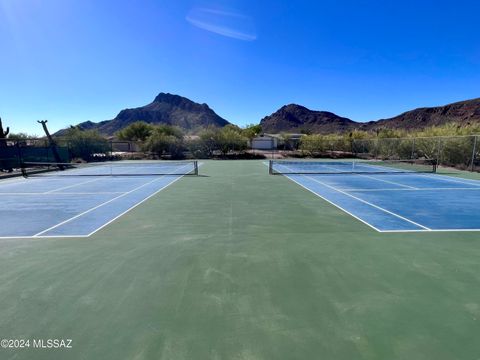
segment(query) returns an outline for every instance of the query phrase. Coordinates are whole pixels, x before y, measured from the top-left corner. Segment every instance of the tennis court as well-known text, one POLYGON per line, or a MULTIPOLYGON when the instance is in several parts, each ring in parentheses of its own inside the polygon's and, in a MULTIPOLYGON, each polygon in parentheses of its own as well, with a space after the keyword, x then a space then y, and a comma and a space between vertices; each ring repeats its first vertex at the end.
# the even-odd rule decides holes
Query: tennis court
POLYGON ((113 163, 49 165, 45 163, 32 163, 28 171, 29 178, 6 181, 0 184, 0 194, 2 198, 0 205, 0 216, 2 223, 0 230, 0 237, 6 238, 23 237, 88 237, 155 194, 164 189, 185 175, 199 173, 196 162, 126 162, 113 163))
POLYGON ((376 230, 382 232, 435 231, 480 231, 480 217, 477 212, 477 206, 480 202, 480 181, 455 178, 435 173, 436 169, 433 164, 416 161, 355 161, 275 161, 270 163, 270 172, 281 174, 376 230))
MULTIPOLYGON (((0 331, 4 338, 23 339, 67 338, 73 340, 71 349, 0 349, 0 358, 20 360, 81 359, 206 359, 354 359, 465 360, 478 358, 480 346, 474 335, 480 333, 480 245, 478 232, 377 232, 335 206, 299 186, 286 176, 271 176, 263 161, 207 161, 200 167, 202 176, 161 175, 125 176, 102 176, 108 173, 122 173, 130 170, 104 169, 96 176, 50 176, 1 181, 2 199, 14 196, 10 191, 22 191, 8 209, 14 208, 15 216, 1 210, 1 226, 17 232, 27 224, 35 224, 28 217, 34 215, 40 231, 59 223, 63 218, 46 225, 39 212, 65 214, 46 192, 53 191, 64 197, 62 207, 73 210, 70 217, 82 212, 76 203, 90 202, 84 209, 88 210, 122 194, 106 194, 106 198, 94 200, 105 192, 126 193, 151 181, 156 181, 137 190, 138 197, 124 208, 145 199, 153 192, 166 187, 89 237, 36 237, 0 239, 0 331), (30 204, 34 198, 41 207, 30 204)), ((316 179, 336 179, 332 186, 341 189, 389 189, 398 187, 362 175, 310 175, 316 179)), ((417 180, 424 177, 444 178, 437 173, 405 174, 367 174, 367 176, 418 187, 417 180)), ((478 184, 480 175, 459 172, 447 182, 439 181, 437 188, 464 186, 463 182, 478 184)), ((422 193, 400 189, 400 193, 422 193)))

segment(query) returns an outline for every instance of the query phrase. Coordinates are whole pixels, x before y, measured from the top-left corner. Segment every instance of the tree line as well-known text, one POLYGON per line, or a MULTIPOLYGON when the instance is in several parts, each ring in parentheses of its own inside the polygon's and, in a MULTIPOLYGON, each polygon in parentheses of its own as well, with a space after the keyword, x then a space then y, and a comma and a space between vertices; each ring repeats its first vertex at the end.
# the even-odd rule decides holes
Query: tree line
MULTIPOLYGON (((423 158, 439 160, 443 164, 466 168, 480 160, 480 143, 475 145, 475 141, 480 142, 480 137, 467 136, 480 133, 480 124, 459 125, 455 123, 445 125, 416 130, 382 129, 371 131, 356 130, 341 134, 304 134, 299 141, 292 141, 289 134, 279 134, 280 149, 291 150, 290 155, 305 157, 324 157, 357 156, 396 159, 423 158)), ((151 157, 177 159, 188 157, 193 158, 205 158, 234 156, 242 156, 249 147, 249 141, 262 133, 261 125, 249 125, 243 128, 233 125, 229 125, 222 128, 212 127, 201 130, 195 135, 186 135, 182 129, 166 125, 156 125, 138 121, 117 132, 113 138, 122 141, 135 142, 140 152, 151 157)), ((56 139, 58 145, 67 148, 71 158, 89 161, 101 159, 112 153, 112 140, 105 137, 94 130, 85 130, 78 127, 70 127, 63 136, 56 139)), ((30 137, 26 134, 11 134, 7 137, 27 141, 30 137)))
MULTIPOLYGON (((139 121, 131 124, 115 134, 115 139, 137 143, 141 151, 151 156, 162 158, 181 159, 186 157, 201 158, 210 158, 216 156, 226 156, 230 154, 242 154, 247 149, 249 140, 260 134, 262 128, 258 125, 252 125, 242 128, 232 125, 228 125, 222 128, 210 127, 202 130, 196 135, 186 135, 181 128, 165 125, 155 125, 139 121)), ((73 157, 90 161, 93 155, 111 152, 111 142, 94 130, 84 130, 77 127, 71 127, 61 139, 61 143, 67 144, 73 157)))
POLYGON ((480 166, 480 136, 473 136, 480 134, 480 124, 472 124, 460 125, 452 123, 446 125, 431 127, 419 130, 412 130, 382 129, 371 132, 357 130, 346 134, 316 135, 302 135, 298 148, 300 156, 322 157, 351 156, 370 158, 399 159, 414 159, 421 158, 437 160, 440 165, 453 166, 464 169, 480 166))

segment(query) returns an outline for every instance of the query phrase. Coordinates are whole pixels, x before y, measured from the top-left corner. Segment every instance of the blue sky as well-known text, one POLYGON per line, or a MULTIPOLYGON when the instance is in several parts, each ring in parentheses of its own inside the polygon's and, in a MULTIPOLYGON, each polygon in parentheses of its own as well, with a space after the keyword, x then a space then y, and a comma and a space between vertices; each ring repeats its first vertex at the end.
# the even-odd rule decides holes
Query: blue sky
POLYGON ((121 109, 146 105, 160 92, 176 93, 201 103, 206 102, 221 116, 238 125, 254 123, 287 103, 298 103, 313 109, 331 111, 358 121, 366 121, 393 116, 416 107, 439 105, 480 96, 480 29, 478 25, 479 1, 425 1, 351 0, 346 1, 212 0, 0 0, 0 116, 13 130, 41 134, 37 119, 48 119, 52 131, 87 120, 98 121, 113 118, 121 109))

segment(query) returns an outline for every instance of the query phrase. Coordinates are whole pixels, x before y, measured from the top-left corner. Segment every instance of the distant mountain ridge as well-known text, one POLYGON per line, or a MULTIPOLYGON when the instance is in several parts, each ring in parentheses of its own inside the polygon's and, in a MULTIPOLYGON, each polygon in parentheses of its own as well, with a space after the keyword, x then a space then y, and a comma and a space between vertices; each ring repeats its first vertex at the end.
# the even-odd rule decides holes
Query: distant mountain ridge
POLYGON ((314 111, 302 106, 294 104, 289 104, 281 108, 273 114, 262 119, 260 123, 263 131, 270 133, 277 133, 286 131, 293 132, 309 131, 314 132, 330 133, 347 131, 356 127, 357 123, 347 118, 341 117, 333 113, 324 111, 314 111))
POLYGON ((438 126, 453 122, 460 124, 475 123, 480 121, 480 98, 457 102, 443 106, 420 108, 403 113, 395 117, 371 122, 364 124, 367 128, 371 127, 375 128, 382 127, 396 129, 419 129, 431 126, 438 126))
MULTIPOLYGON (((340 133, 356 129, 370 131, 380 129, 419 129, 451 123, 465 124, 470 123, 480 123, 480 98, 457 102, 443 106, 420 108, 406 112, 391 118, 367 122, 358 122, 348 118, 339 116, 331 112, 311 110, 303 106, 295 104, 285 105, 272 114, 263 118, 260 123, 264 132, 269 133, 289 132, 293 133, 306 132, 327 134, 332 133, 340 133)), ((97 130, 102 134, 112 136, 118 131, 136 121, 143 121, 154 124, 163 124, 177 126, 187 131, 196 131, 209 126, 223 127, 231 123, 218 115, 206 104, 199 104, 181 96, 167 93, 160 93, 151 104, 141 107, 123 110, 113 119, 96 123, 89 121, 84 122, 78 125, 81 129, 90 130, 97 130)), ((55 135, 63 135, 66 130, 61 130, 55 135)))
MULTIPOLYGON (((87 130, 96 130, 105 135, 114 135, 116 132, 137 121, 142 121, 153 124, 162 124, 176 126, 186 130, 193 130, 210 126, 222 127, 230 124, 229 122, 218 115, 206 104, 200 104, 192 101, 184 97, 167 93, 160 93, 153 102, 142 107, 127 109, 122 110, 114 119, 96 123, 89 121, 79 124, 78 127, 87 130)), ((66 130, 61 130, 57 135, 61 135, 66 130)))
POLYGON ((406 112, 395 117, 381 120, 366 122, 358 122, 337 115, 329 112, 311 110, 299 105, 293 104, 288 105, 281 108, 273 114, 262 119, 260 123, 263 130, 268 133, 291 132, 309 131, 309 132, 326 134, 331 133, 338 133, 355 129, 365 130, 388 129, 420 129, 432 126, 436 126, 454 122, 459 124, 463 124, 480 122, 480 98, 470 100, 462 101, 438 107, 420 108, 406 112))

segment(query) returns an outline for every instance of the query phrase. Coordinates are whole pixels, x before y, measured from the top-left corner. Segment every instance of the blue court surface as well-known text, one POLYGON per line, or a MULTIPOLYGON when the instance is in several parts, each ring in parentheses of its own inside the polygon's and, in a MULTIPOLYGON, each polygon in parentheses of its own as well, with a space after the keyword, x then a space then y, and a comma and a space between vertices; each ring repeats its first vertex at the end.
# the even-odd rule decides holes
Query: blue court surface
MULTIPOLYGON (((60 175, 46 172, 45 176, 7 180, 0 183, 0 193, 2 200, 0 204, 0 218, 2 222, 0 229, 0 238, 33 237, 88 237, 130 210, 181 178, 183 174, 169 175, 150 175, 136 176, 126 172, 139 171, 143 170, 129 165, 125 170, 125 176, 102 176, 113 169, 107 165, 78 170, 68 170, 60 175)), ((182 165, 164 169, 163 171, 175 173, 179 170, 187 173, 191 165, 182 165)), ((146 174, 153 171, 149 165, 142 168, 146 174)), ((158 168, 154 171, 160 172, 158 168)))
POLYGON ((290 168, 281 169, 283 165, 276 164, 277 170, 285 176, 299 185, 334 205, 367 225, 380 232, 439 231, 480 231, 480 181, 466 179, 431 173, 419 173, 405 171, 378 173, 368 165, 365 165, 365 172, 347 174, 335 173, 335 165, 328 165, 332 171, 324 174, 313 174, 320 169, 311 169, 312 173, 300 174, 293 174, 290 168))

